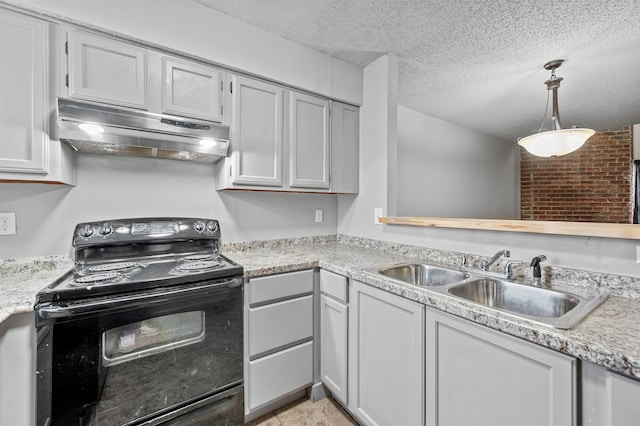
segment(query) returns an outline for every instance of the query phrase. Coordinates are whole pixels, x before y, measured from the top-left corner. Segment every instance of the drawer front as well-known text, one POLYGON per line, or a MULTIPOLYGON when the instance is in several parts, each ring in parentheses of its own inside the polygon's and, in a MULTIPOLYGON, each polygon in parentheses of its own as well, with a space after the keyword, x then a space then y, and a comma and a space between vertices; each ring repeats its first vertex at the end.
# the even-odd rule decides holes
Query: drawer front
POLYGON ((248 320, 248 349, 250 359, 256 355, 288 345, 313 336, 313 295, 298 298, 249 309, 248 320))
POLYGON ((347 304, 347 296, 348 292, 347 283, 347 278, 343 276, 324 270, 320 270, 320 286, 321 292, 341 301, 347 304))
POLYGON ((250 279, 249 284, 249 302, 252 305, 273 300, 281 299, 298 295, 310 293, 313 291, 313 270, 302 271, 250 279))
POLYGON ((262 358, 255 361, 249 361, 247 387, 248 409, 252 410, 289 393, 300 389, 312 383, 313 379, 313 342, 308 342, 262 358))

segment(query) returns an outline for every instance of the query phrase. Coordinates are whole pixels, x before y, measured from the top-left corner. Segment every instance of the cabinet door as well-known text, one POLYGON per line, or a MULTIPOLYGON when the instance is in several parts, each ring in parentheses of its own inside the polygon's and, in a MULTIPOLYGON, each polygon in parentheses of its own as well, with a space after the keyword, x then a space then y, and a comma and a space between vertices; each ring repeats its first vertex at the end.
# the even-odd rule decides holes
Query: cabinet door
POLYGON ((331 191, 338 193, 358 193, 359 189, 359 108, 354 106, 332 101, 331 109, 331 191))
POLYGON ((283 89, 275 85, 239 76, 233 76, 232 87, 232 121, 230 131, 230 141, 232 152, 233 160, 231 174, 234 184, 256 185, 282 187, 283 183, 282 172, 282 153, 283 139, 282 134, 283 89))
POLYGON ((347 404, 347 354, 348 335, 347 331, 348 323, 347 319, 348 309, 346 305, 323 294, 321 294, 321 305, 321 357, 320 361, 321 365, 321 379, 325 386, 332 392, 333 396, 345 404, 347 404))
POLYGON ((470 425, 505 426, 576 425, 575 360, 570 357, 444 313, 427 310, 427 370, 426 380, 427 386, 427 425, 465 426, 470 425))
POLYGON ((289 186, 299 188, 329 188, 330 156, 329 119, 329 100, 292 91, 289 96, 289 167, 290 177, 289 186))
POLYGON ((349 322, 349 408, 366 425, 400 425, 407 426, 424 424, 424 380, 424 307, 414 302, 356 281, 352 281, 350 289, 349 322))
POLYGON ((584 425, 601 426, 621 426, 640 425, 640 381, 608 370, 603 367, 587 362, 582 362, 582 420, 584 425))
POLYGON ((171 58, 163 57, 163 92, 162 97, 163 113, 174 114, 206 120, 220 122, 222 121, 222 94, 224 73, 215 68, 199 64, 186 62, 171 58))
POLYGON ((36 411, 35 402, 35 374, 36 369, 35 356, 35 350, 37 346, 36 338, 35 317, 32 313, 23 313, 14 315, 0 322, 0 425, 36 425, 35 415, 36 411))
POLYGON ((68 74, 69 96, 89 100, 145 109, 147 108, 146 95, 146 53, 144 49, 114 40, 78 31, 69 31, 67 35, 68 39, 68 74))
POLYGON ((24 173, 46 173, 48 168, 48 138, 47 134, 48 120, 47 107, 50 101, 47 94, 48 56, 48 23, 44 21, 0 8, 0 171, 24 173))

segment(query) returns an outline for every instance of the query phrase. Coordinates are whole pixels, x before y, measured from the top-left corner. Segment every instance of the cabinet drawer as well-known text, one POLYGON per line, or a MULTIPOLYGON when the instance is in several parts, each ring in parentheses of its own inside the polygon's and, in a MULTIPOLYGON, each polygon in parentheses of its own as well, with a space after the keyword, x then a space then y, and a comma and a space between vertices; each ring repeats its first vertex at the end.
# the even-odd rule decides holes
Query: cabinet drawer
POLYGON ((260 354, 313 336, 313 296, 309 295, 300 298, 279 302, 256 308, 250 308, 248 316, 248 350, 250 358, 260 354))
POLYGON ((322 270, 320 272, 320 288, 321 292, 337 299, 347 304, 347 278, 343 276, 327 271, 322 270))
POLYGON ((313 270, 306 270, 297 272, 276 275, 251 279, 249 282, 249 301, 251 305, 272 300, 280 299, 313 292, 313 270))
POLYGON ((313 379, 313 341, 302 344, 248 363, 248 409, 252 410, 288 393, 298 390, 312 383, 313 379))

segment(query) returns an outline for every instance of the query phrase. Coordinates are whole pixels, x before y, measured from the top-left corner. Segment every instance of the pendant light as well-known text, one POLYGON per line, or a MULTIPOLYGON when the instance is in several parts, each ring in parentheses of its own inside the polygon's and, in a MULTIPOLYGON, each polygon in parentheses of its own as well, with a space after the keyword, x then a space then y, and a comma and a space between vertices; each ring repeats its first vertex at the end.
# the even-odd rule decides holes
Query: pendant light
POLYGON ((543 157, 555 157, 565 155, 579 149, 585 142, 590 137, 596 132, 592 129, 571 127, 570 129, 562 129, 559 116, 557 91, 563 78, 556 76, 555 71, 565 61, 560 59, 546 63, 543 67, 547 70, 551 70, 551 78, 545 82, 548 91, 552 91, 553 101, 553 114, 551 118, 553 130, 534 134, 518 140, 518 144, 523 147, 530 153, 536 156, 543 157))

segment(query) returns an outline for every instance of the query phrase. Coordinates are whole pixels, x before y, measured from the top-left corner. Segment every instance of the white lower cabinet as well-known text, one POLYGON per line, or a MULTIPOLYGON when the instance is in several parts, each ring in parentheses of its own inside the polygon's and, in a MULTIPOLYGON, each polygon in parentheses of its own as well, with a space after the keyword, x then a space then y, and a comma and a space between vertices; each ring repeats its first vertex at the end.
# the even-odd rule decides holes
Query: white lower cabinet
POLYGON ((313 351, 313 341, 307 342, 249 362, 247 382, 247 396, 250 409, 259 407, 291 392, 311 384, 313 377, 312 365, 313 351))
POLYGON ((595 426, 635 426, 640 425, 640 380, 631 378, 611 371, 603 367, 587 362, 582 362, 581 376, 582 380, 582 422, 584 426, 590 425, 595 426))
POLYGON ((427 426, 466 426, 470 425, 505 426, 576 425, 576 419, 576 360, 571 357, 450 315, 430 309, 426 313, 427 332, 426 379, 427 386, 426 403, 427 426))
POLYGON ((37 344, 36 339, 35 316, 33 312, 14 315, 0 322, 0 425, 10 426, 15 425, 35 425, 35 393, 36 348, 37 344))
POLYGON ((356 281, 351 281, 349 291, 349 410, 363 423, 369 425, 422 425, 424 421, 424 306, 401 297, 356 281))
POLYGON ((270 410, 280 400, 312 384, 314 377, 313 364, 314 352, 313 313, 314 274, 312 270, 307 270, 250 279, 245 288, 245 396, 245 418, 250 420, 270 410))
POLYGON ((309 295, 249 309, 249 330, 248 341, 250 357, 259 356, 264 353, 292 343, 307 339, 313 335, 313 319, 310 314, 313 310, 313 296, 309 295))
POLYGON ((348 356, 348 316, 347 293, 348 289, 347 278, 321 269, 320 274, 320 288, 321 292, 320 301, 320 369, 321 381, 334 397, 344 405, 348 404, 347 386, 348 356))

